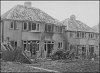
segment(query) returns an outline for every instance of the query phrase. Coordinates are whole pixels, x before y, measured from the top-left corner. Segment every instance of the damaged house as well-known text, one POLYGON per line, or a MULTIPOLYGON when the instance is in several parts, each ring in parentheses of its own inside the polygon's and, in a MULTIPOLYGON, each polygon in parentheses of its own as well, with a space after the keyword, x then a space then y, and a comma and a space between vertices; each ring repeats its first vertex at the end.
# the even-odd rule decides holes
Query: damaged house
POLYGON ((66 43, 67 46, 66 49, 67 50, 71 51, 73 48, 75 52, 76 50, 76 55, 84 58, 88 57, 88 55, 91 55, 91 57, 94 53, 99 54, 99 33, 95 32, 95 30, 91 28, 82 22, 76 19, 75 15, 71 15, 70 18, 68 18, 61 22, 66 26, 68 27, 64 28, 67 30, 65 32, 66 36, 65 34, 67 42, 66 43))
POLYGON ((98 54, 99 48, 99 33, 97 33, 91 28, 82 22, 76 19, 75 15, 71 15, 70 18, 66 19, 63 21, 61 21, 61 22, 53 18, 41 10, 37 8, 32 7, 32 6, 31 2, 25 2, 24 5, 17 5, 5 13, 1 16, 1 23, 0 28, 1 26, 0 34, 1 32, 0 41, 2 43, 9 42, 15 50, 17 48, 15 47, 20 47, 21 49, 22 50, 26 52, 27 56, 31 58, 35 56, 35 57, 40 58, 46 58, 50 56, 52 54, 58 50, 69 51, 75 52, 77 56, 81 56, 85 58, 89 55, 93 55, 94 53, 98 54))
POLYGON ((26 52, 29 57, 37 56, 38 57, 44 58, 48 57, 54 52, 58 49, 64 49, 64 40, 63 36, 65 28, 65 26, 57 20, 53 18, 44 12, 37 8, 35 8, 31 6, 31 2, 25 2, 24 5, 17 5, 11 9, 1 16, 1 42, 11 42, 9 43, 13 46, 14 50, 16 47, 20 47, 22 50, 26 52))

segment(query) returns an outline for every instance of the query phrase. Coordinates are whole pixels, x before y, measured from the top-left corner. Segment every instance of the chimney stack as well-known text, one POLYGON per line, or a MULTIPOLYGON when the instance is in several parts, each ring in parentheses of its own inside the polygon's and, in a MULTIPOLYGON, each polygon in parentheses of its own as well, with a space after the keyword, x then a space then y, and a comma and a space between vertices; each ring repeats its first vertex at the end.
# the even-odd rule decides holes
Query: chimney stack
POLYGON ((32 3, 30 2, 24 2, 24 6, 29 7, 33 6, 32 5, 32 3))

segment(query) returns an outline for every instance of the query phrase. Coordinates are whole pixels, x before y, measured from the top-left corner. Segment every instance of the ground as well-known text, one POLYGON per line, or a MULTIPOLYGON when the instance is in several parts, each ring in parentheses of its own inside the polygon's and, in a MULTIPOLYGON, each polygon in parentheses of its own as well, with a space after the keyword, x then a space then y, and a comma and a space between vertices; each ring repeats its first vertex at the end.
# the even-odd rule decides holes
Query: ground
POLYGON ((70 61, 64 61, 60 60, 60 61, 55 60, 57 61, 47 60, 49 61, 45 60, 47 61, 42 61, 37 63, 29 64, 22 64, 14 62, 3 62, 5 61, 1 62, 1 72, 47 72, 45 73, 50 72, 59 72, 57 73, 66 72, 99 72, 99 61, 84 60, 83 62, 83 60, 79 61, 81 60, 75 61, 71 62, 73 61, 68 62, 70 61))

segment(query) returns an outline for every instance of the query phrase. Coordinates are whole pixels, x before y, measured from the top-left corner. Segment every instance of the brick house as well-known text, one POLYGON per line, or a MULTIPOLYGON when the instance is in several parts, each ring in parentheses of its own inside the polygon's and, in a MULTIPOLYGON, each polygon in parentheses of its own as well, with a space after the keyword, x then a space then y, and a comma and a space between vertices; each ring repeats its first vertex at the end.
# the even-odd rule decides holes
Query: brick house
POLYGON ((0 26, 2 27, 1 30, 1 42, 5 42, 9 41, 13 47, 14 48, 19 47, 23 50, 26 51, 28 56, 30 57, 36 55, 38 57, 46 58, 46 57, 50 56, 50 54, 54 52, 58 49, 64 49, 64 40, 63 36, 65 28, 65 26, 57 20, 53 18, 44 12, 37 8, 35 8, 31 6, 31 2, 25 2, 24 5, 17 5, 11 9, 1 16, 1 24, 0 26))
POLYGON ((74 47, 74 51, 76 51, 76 55, 78 55, 86 57, 86 55, 93 55, 94 51, 97 55, 99 51, 99 34, 97 33, 91 28, 82 22, 78 20, 77 21, 75 15, 71 15, 70 18, 66 19, 63 21, 61 22, 66 26, 65 30, 66 28, 65 34, 67 35, 65 35, 67 40, 66 43, 67 46, 66 47, 67 49, 65 50, 72 50, 74 47))

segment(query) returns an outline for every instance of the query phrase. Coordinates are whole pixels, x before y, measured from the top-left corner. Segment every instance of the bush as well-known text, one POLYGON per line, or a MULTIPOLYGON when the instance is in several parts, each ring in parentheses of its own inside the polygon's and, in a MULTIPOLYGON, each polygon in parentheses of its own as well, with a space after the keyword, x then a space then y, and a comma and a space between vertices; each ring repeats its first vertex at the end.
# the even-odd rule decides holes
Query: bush
POLYGON ((2 51, 2 59, 6 61, 15 61, 18 54, 19 53, 21 53, 21 50, 17 49, 13 49, 15 50, 9 51, 10 50, 2 51))
POLYGON ((55 52, 52 56, 51 54, 51 58, 54 60, 58 60, 63 58, 62 57, 63 51, 59 51, 55 52))
POLYGON ((15 51, 10 51, 6 50, 8 51, 3 51, 2 54, 2 59, 6 61, 14 61, 15 57, 15 51))
POLYGON ((21 48, 17 47, 19 48, 13 49, 15 50, 9 51, 7 50, 2 52, 2 59, 5 61, 15 61, 23 63, 27 63, 30 64, 31 62, 29 58, 28 58, 24 52, 23 50, 23 54, 21 48))

